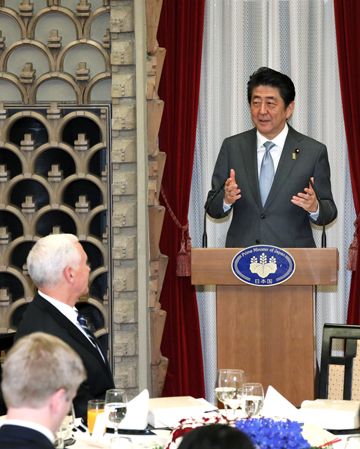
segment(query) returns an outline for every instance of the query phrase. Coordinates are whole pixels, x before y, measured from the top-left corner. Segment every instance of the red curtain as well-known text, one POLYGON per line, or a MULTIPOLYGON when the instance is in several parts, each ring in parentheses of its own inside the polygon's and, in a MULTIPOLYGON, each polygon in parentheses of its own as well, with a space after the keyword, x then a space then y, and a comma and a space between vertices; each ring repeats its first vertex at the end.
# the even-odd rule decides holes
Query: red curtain
MULTIPOLYGON (((359 175, 360 167, 360 46, 358 43, 357 33, 360 21, 360 0, 334 0, 335 21, 336 25, 337 44, 339 67, 341 90, 346 134, 348 147, 348 153, 352 187, 356 214, 358 215, 360 211, 360 179, 359 175)), ((349 324, 360 324, 360 256, 358 256, 356 266, 352 276, 347 320, 349 324)))
MULTIPOLYGON (((204 18, 204 0, 164 0, 157 35, 159 45, 166 48, 166 56, 158 94, 165 104, 159 136, 159 148, 167 154, 162 186, 169 204, 179 222, 184 226, 187 222, 196 132, 204 18)), ((201 340, 195 289, 191 284, 190 277, 176 277, 176 257, 181 245, 181 232, 167 211, 165 217, 160 244, 161 252, 169 256, 169 261, 160 299, 162 309, 166 310, 167 314, 161 349, 163 355, 169 358, 168 371, 162 396, 191 395, 195 397, 204 397, 204 382, 201 340)))

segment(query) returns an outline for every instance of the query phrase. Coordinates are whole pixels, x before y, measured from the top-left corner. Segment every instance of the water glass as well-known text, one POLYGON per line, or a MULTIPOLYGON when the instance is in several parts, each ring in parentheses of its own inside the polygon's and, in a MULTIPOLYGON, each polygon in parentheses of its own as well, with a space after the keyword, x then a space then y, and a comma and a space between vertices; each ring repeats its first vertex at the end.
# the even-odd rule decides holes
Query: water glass
POLYGON ((108 422, 108 426, 114 428, 115 434, 118 433, 118 429, 121 422, 126 414, 127 400, 126 393, 123 389, 115 389, 106 390, 105 399, 105 412, 107 416, 108 422))
POLYGON ((235 410, 240 407, 241 401, 241 397, 240 393, 242 385, 245 381, 245 374, 243 370, 239 369, 219 369, 218 372, 217 385, 215 389, 215 393, 218 400, 224 404, 226 410, 228 406, 233 410, 235 416, 235 410))
POLYGON ((261 410, 263 405, 264 399, 264 394, 263 387, 261 383, 244 383, 241 389, 241 406, 243 411, 247 417, 255 417, 259 416, 261 410))

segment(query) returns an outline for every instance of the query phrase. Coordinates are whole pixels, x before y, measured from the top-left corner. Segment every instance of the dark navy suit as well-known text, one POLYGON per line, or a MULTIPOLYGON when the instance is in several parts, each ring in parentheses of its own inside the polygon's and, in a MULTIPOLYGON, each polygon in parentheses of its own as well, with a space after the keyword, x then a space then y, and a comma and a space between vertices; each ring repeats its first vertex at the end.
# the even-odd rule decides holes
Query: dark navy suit
POLYGON ((38 294, 36 294, 32 302, 28 305, 17 331, 16 339, 31 333, 41 331, 58 337, 72 347, 80 356, 84 364, 87 374, 87 378, 80 386, 77 394, 74 400, 74 404, 76 416, 82 416, 86 422, 87 408, 87 403, 90 398, 104 398, 106 390, 114 387, 113 377, 108 362, 103 360, 99 352, 82 332, 71 321, 49 302, 38 294))
POLYGON ((3 424, 0 428, 0 449, 54 449, 54 446, 48 438, 43 434, 35 430, 29 428, 16 425, 11 425, 3 424))
POLYGON ((264 207, 261 202, 258 177, 257 154, 257 136, 255 128, 246 132, 226 138, 223 143, 215 166, 212 181, 212 190, 208 193, 207 213, 214 218, 222 218, 233 211, 232 219, 226 240, 226 247, 244 247, 260 244, 270 244, 285 248, 298 247, 315 247, 310 221, 309 213, 303 209, 291 203, 292 196, 304 191, 309 184, 309 178, 314 177, 315 185, 318 195, 322 199, 320 213, 316 225, 327 224, 336 219, 337 211, 332 195, 330 180, 330 170, 326 146, 309 137, 299 133, 289 126, 289 130, 275 175, 273 183, 264 207), (230 211, 224 212, 223 207, 224 190, 222 187, 229 175, 231 167, 235 170, 235 179, 241 191, 241 198, 235 202, 230 211))

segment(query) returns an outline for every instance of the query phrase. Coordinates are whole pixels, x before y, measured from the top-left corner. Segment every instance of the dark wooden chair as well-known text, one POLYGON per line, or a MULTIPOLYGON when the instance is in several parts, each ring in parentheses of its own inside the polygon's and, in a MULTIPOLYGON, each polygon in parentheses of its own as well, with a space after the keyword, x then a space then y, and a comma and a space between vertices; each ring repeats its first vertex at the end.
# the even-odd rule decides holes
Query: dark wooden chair
POLYGON ((318 397, 322 399, 345 399, 347 400, 354 399, 360 400, 360 325, 333 324, 327 323, 324 325, 323 332, 319 381, 318 397), (336 339, 337 344, 334 345, 336 339))
POLYGON ((14 342, 15 333, 17 333, 14 331, 10 331, 12 332, 0 333, 0 350, 1 354, 3 352, 5 353, 10 349, 14 342))
MULTIPOLYGON (((6 353, 12 346, 14 344, 15 332, 16 334, 15 330, 10 332, 4 333, 0 333, 0 381, 1 383, 2 375, 2 368, 1 366, 6 353)), ((6 414, 6 406, 3 400, 2 393, 0 387, 0 415, 6 414)))

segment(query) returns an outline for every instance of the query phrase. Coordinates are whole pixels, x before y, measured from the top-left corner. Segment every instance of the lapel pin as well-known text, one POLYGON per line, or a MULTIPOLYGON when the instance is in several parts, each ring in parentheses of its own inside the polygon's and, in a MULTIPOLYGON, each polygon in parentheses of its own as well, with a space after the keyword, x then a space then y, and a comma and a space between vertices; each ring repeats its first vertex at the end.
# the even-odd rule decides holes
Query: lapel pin
POLYGON ((300 153, 300 149, 296 148, 292 154, 292 159, 295 160, 296 160, 299 153, 300 153))

